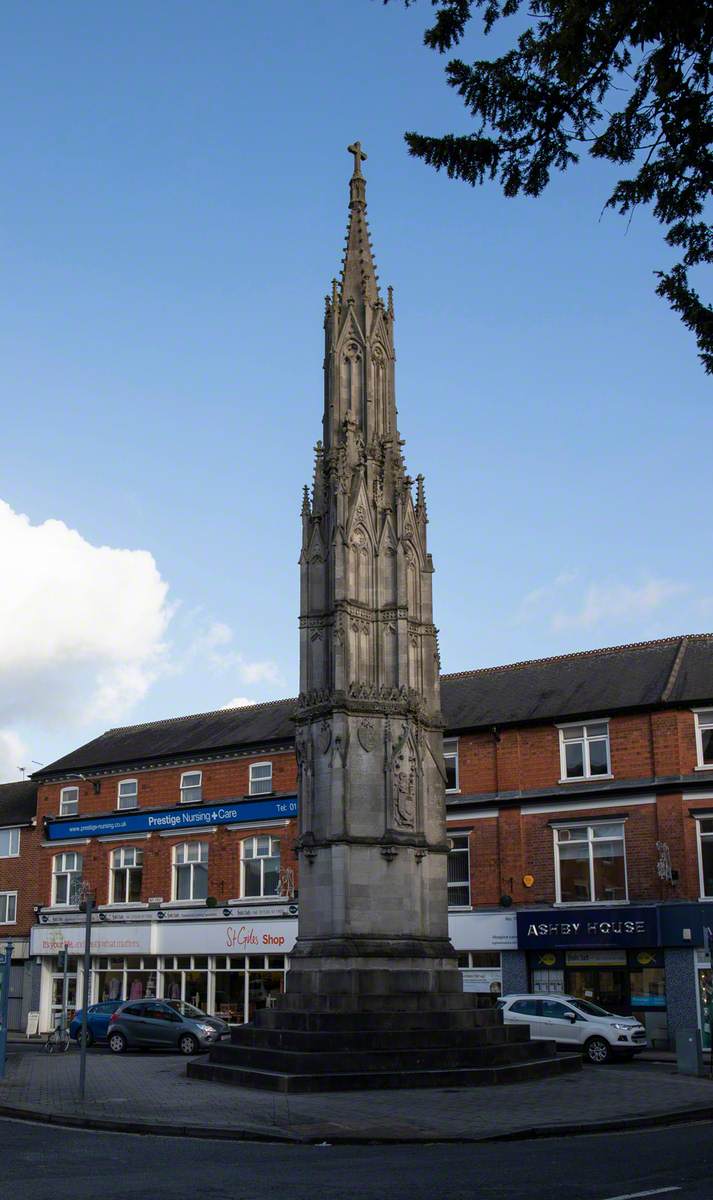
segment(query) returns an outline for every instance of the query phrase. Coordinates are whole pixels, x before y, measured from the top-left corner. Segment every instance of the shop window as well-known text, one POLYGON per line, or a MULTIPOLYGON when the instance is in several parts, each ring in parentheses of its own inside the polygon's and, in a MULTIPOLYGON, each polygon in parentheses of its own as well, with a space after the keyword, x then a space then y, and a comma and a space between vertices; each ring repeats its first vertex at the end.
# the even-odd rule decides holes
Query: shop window
POLYGON ((138 804, 138 781, 134 779, 123 780, 118 783, 117 802, 117 807, 119 810, 136 808, 138 804))
POLYGON ((20 847, 20 831, 17 827, 12 829, 0 829, 0 858, 9 857, 15 857, 19 855, 20 847))
POLYGON ((710 818, 701 818, 697 820, 699 844, 700 888, 701 897, 713 897, 713 817, 710 818))
POLYGON ((207 842, 191 842, 177 845, 174 849, 174 876, 173 899, 178 900, 205 900, 208 894, 208 858, 209 848, 207 842))
POLYGON ((180 792, 180 801, 185 804, 192 803, 198 803, 202 801, 202 771, 193 771, 191 772, 185 772, 181 775, 180 792))
POLYGON ((443 750, 445 773, 446 779, 445 786, 446 792, 459 792, 458 749, 458 738, 445 739, 443 743, 443 750))
POLYGON ((564 726, 559 729, 560 743, 561 781, 607 776, 611 774, 608 721, 564 726))
POLYGON ((563 903, 627 901, 627 886, 623 821, 597 824, 561 826, 554 829, 557 885, 557 901, 563 903))
POLYGON ((77 814, 79 803, 79 788, 76 786, 70 786, 61 788, 60 795, 59 816, 72 816, 77 814))
POLYGON ((83 860, 81 855, 76 852, 68 851, 57 855, 53 858, 53 880, 52 903, 58 905, 73 905, 79 903, 82 878, 83 860))
POLYGON ((113 904, 139 902, 141 898, 143 858, 143 850, 132 847, 123 847, 113 850, 111 856, 111 872, 112 878, 111 895, 113 904))
POLYGON ((695 712, 696 735, 698 768, 713 768, 713 709, 695 712))
POLYGON ((0 925, 9 924, 14 924, 16 920, 17 898, 17 892, 14 891, 10 892, 0 892, 0 925))
POLYGON ((272 792, 272 762, 266 762, 264 763, 254 763, 250 765, 249 780, 249 795, 268 794, 272 792))
POLYGON ((277 895, 280 867, 280 843, 278 839, 265 835, 258 835, 244 840, 242 844, 242 896, 251 898, 273 896, 277 895))
POLYGON ((451 847, 448 854, 447 863, 447 877, 448 903, 449 907, 470 907, 470 895, 469 834, 452 834, 450 838, 451 847))

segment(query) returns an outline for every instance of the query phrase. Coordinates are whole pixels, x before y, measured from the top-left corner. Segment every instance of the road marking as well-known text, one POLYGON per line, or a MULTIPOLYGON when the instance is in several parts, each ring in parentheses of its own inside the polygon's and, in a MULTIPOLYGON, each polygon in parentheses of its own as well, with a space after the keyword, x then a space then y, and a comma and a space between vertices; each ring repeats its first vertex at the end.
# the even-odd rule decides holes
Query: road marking
POLYGON ((670 1186, 661 1188, 633 1193, 622 1194, 612 1197, 606 1198, 606 1200, 639 1200, 639 1198, 655 1196, 682 1190, 681 1186, 670 1186))

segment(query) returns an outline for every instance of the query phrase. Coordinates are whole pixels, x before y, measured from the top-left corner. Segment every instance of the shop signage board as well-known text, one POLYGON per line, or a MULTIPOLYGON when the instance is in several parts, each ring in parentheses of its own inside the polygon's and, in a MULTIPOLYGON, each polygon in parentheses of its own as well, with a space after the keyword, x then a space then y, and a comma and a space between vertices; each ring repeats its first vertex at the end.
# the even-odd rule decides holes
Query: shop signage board
POLYGON ((660 944, 657 907, 617 906, 520 911, 516 914, 518 948, 523 949, 562 948, 599 946, 616 947, 655 946, 660 944))
MULTIPOLYGON (((171 906, 149 909, 142 907, 132 910, 121 909, 116 911, 100 908, 94 919, 103 924, 133 925, 138 922, 219 921, 227 918, 268 918, 285 916, 296 917, 298 912, 298 904, 292 900, 273 904, 222 906, 201 908, 193 907, 189 909, 171 906)), ((84 925, 85 917, 82 913, 51 912, 40 913, 39 922, 46 925, 84 925)))
MULTIPOLYGON (((151 924, 137 924, 131 926, 113 927, 93 925, 91 935, 91 952, 95 955, 120 956, 151 952, 151 924)), ((66 946, 70 955, 79 955, 84 953, 85 945, 85 931, 83 925, 40 925, 32 927, 30 942, 30 953, 34 956, 56 955, 66 946)))
POLYGON ((448 919, 449 935, 456 950, 500 950, 517 949, 517 936, 516 915, 512 912, 494 911, 496 912, 450 912, 448 919))
POLYGON ((160 810, 138 810, 131 812, 117 812, 101 816, 68 818, 50 821, 45 828, 48 841, 74 840, 78 838, 105 837, 149 832, 178 833, 211 826, 250 823, 267 820, 294 817, 298 810, 297 796, 258 800, 228 799, 214 805, 186 806, 160 810))
POLYGON ((297 919, 273 920, 246 920, 237 916, 232 920, 200 925, 192 928, 186 922, 155 925, 153 952, 157 954, 187 954, 191 953, 212 954, 289 954, 294 947, 297 935, 297 919))

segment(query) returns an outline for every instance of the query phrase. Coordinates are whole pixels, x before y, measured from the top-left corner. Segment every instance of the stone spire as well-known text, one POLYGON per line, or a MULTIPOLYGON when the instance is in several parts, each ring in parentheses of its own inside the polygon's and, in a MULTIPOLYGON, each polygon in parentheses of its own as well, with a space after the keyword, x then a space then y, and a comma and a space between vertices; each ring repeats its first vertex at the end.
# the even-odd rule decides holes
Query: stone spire
POLYGON ((407 939, 410 949, 407 958, 433 957, 439 971, 451 966, 452 952, 447 939, 445 808, 437 641, 432 616, 432 564, 427 545, 427 520, 422 476, 413 495, 396 425, 392 299, 386 307, 380 299, 366 222, 365 181, 360 168, 365 156, 358 141, 348 148, 355 158, 349 189, 349 228, 341 282, 326 299, 323 440, 316 448, 313 493, 302 513, 300 691, 296 737, 300 779, 300 938, 293 962, 293 986, 298 987, 297 963, 327 956, 325 938, 339 955, 348 941, 357 954, 386 958, 407 939))
POLYGON ((378 277, 375 269, 366 214, 366 183, 361 170, 361 163, 368 157, 361 149, 361 144, 357 141, 347 148, 354 156, 354 168, 350 183, 349 219, 339 294, 342 305, 352 300, 358 307, 366 303, 374 305, 378 298, 378 277))

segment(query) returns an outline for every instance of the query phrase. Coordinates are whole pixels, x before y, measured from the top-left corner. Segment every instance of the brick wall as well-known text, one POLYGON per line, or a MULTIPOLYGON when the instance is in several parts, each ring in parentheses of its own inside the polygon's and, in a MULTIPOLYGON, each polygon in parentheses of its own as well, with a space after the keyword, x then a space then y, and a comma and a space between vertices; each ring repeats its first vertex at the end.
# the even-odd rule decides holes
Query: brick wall
MULTIPOLYGON (((151 837, 113 841, 89 840, 88 844, 66 844, 67 850, 75 850, 83 855, 83 876, 94 888, 98 904, 110 903, 110 858, 114 848, 135 846, 143 851, 142 902, 155 895, 168 901, 172 896, 173 848, 181 842, 203 840, 209 845, 208 874, 208 894, 222 902, 241 895, 240 866, 242 840, 262 831, 280 839, 282 864, 293 868, 297 881, 297 865, 293 850, 297 834, 296 821, 284 826, 274 826, 264 830, 247 825, 238 831, 219 826, 215 832, 180 833, 166 838, 155 832, 151 837)), ((210 803, 248 795, 250 763, 271 761, 273 765, 273 790, 275 794, 293 794, 296 789, 296 764, 292 752, 284 752, 205 764, 149 770, 103 779, 97 795, 91 782, 74 780, 40 786, 38 797, 38 829, 42 829, 44 816, 59 816, 60 787, 70 785, 79 787, 79 816, 92 816, 116 811, 119 780, 133 778, 138 780, 138 809, 173 807, 180 803, 180 777, 185 770, 202 770, 203 801, 210 803)), ((51 903, 52 859, 65 848, 62 842, 40 848, 37 863, 37 895, 33 902, 51 903)))
POLYGON ((36 828, 22 827, 20 831, 20 857, 0 858, 0 891, 17 891, 17 908, 16 923, 9 925, 0 924, 0 942, 9 938, 28 937, 34 921, 33 905, 39 902, 38 880, 41 872, 41 835, 36 828))

